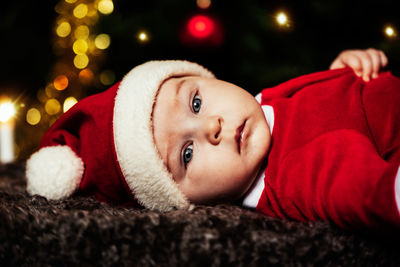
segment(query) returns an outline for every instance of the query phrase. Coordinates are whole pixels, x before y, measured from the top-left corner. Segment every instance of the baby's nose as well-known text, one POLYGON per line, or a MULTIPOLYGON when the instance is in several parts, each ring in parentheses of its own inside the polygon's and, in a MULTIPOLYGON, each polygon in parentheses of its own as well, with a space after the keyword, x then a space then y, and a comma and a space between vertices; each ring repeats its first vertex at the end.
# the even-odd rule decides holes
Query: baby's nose
POLYGON ((218 145, 220 143, 221 139, 221 133, 223 121, 223 118, 219 116, 209 116, 205 121, 205 126, 204 124, 205 131, 205 135, 207 139, 210 143, 214 145, 218 145))

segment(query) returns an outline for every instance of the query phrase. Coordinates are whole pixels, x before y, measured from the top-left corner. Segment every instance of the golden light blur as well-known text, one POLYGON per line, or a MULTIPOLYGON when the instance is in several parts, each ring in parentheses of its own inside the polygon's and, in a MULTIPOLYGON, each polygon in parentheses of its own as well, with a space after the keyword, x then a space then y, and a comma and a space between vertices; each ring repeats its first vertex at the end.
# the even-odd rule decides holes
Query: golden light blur
POLYGON ((100 12, 106 15, 111 14, 113 12, 114 8, 113 2, 110 0, 100 0, 97 7, 99 11, 100 12))
POLYGON ((109 70, 104 70, 100 75, 100 82, 104 85, 111 85, 115 80, 115 75, 113 71, 109 70))
POLYGON ((2 122, 4 123, 11 119, 15 114, 16 112, 16 110, 12 102, 8 100, 2 100, 0 104, 0 122, 2 122))
POLYGON ((71 4, 76 2, 78 0, 66 0, 64 1, 71 4))
POLYGON ((61 37, 66 37, 70 34, 71 30, 71 27, 69 23, 65 21, 61 23, 60 23, 56 29, 56 34, 61 37))
POLYGON ((66 89, 68 87, 69 81, 67 77, 68 76, 62 75, 58 75, 54 80, 53 84, 55 89, 59 90, 60 91, 66 89))
POLYGON ((145 31, 140 31, 142 32, 139 32, 138 36, 138 40, 143 43, 147 42, 149 40, 149 36, 148 35, 145 31))
POLYGON ((83 69, 86 68, 89 62, 89 59, 87 55, 83 54, 79 55, 76 55, 74 58, 74 66, 79 69, 83 69))
POLYGON ((279 12, 276 16, 276 22, 281 26, 288 26, 288 16, 283 12, 279 12))
POLYGON ((55 115, 61 111, 61 106, 58 100, 57 100, 53 98, 46 101, 45 106, 45 110, 47 114, 51 115, 55 115))
POLYGON ((211 1, 209 0, 197 0, 196 2, 198 7, 202 9, 206 9, 210 7, 211 3, 211 1))
POLYGON ((73 44, 73 50, 77 55, 81 55, 86 53, 88 49, 88 45, 86 41, 82 39, 77 39, 73 44))
POLYGON ((88 11, 88 9, 87 5, 82 3, 82 4, 77 5, 74 9, 73 11, 73 15, 77 18, 79 19, 83 18, 87 15, 88 11))
POLYGON ((31 125, 35 125, 39 123, 41 119, 41 115, 39 110, 35 108, 30 108, 32 109, 29 109, 26 115, 26 121, 31 125))
POLYGON ((95 45, 98 49, 102 49, 103 50, 109 47, 111 41, 109 35, 107 34, 100 34, 96 36, 95 41, 95 45))
POLYGON ((88 17, 92 17, 90 18, 94 21, 97 21, 99 17, 98 12, 98 10, 97 9, 92 6, 94 5, 90 5, 90 7, 87 14, 88 17))
POLYGON ((37 98, 38 98, 40 102, 45 102, 47 100, 47 96, 45 90, 43 89, 41 89, 37 91, 37 98))
POLYGON ((79 79, 82 83, 87 84, 89 84, 92 80, 94 75, 92 71, 88 68, 84 69, 79 72, 79 79))
POLYGON ((90 31, 89 30, 88 26, 84 25, 81 25, 79 26, 75 29, 74 34, 76 39, 87 39, 89 36, 90 31))
POLYGON ((48 98, 52 98, 56 97, 59 93, 59 91, 55 89, 54 84, 52 83, 48 83, 45 88, 45 93, 48 98))
POLYGON ((66 112, 73 106, 78 102, 76 98, 71 96, 69 97, 67 97, 64 102, 63 106, 63 110, 64 114, 66 112))
POLYGON ((384 30, 386 36, 390 38, 396 37, 397 34, 396 33, 395 29, 391 26, 386 26, 384 30))

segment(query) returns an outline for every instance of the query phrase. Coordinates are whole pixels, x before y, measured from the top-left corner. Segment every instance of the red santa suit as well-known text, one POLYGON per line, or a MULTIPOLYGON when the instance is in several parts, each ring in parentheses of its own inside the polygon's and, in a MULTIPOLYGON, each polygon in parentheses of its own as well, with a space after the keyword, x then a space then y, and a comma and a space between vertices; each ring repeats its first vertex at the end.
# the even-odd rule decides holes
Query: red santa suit
POLYGON ((380 74, 379 78, 366 82, 354 75, 350 68, 320 72, 299 77, 272 88, 263 90, 259 98, 272 132, 272 139, 266 167, 244 199, 244 206, 251 207, 270 216, 304 221, 329 220, 346 229, 367 230, 373 229, 377 232, 388 233, 398 232, 400 228, 400 177, 399 173, 400 155, 400 79, 387 72, 380 74))

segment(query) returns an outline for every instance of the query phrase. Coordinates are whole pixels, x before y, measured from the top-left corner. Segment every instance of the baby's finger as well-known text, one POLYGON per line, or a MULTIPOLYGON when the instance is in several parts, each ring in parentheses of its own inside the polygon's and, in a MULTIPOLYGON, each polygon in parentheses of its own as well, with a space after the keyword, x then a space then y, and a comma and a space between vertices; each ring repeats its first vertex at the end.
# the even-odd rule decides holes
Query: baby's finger
POLYGON ((346 67, 346 66, 340 58, 339 57, 335 59, 330 66, 329 70, 330 69, 337 69, 346 67))
POLYGON ((370 75, 373 79, 378 77, 378 75, 381 65, 381 59, 379 51, 371 48, 369 49, 366 50, 366 51, 369 56, 371 61, 370 62, 372 66, 372 69, 370 75))
POLYGON ((388 63, 388 59, 384 52, 380 50, 378 51, 379 53, 381 64, 382 67, 386 67, 388 63))
POLYGON ((371 57, 368 53, 361 52, 358 54, 362 65, 362 76, 364 81, 370 81, 371 75, 373 71, 373 65, 372 63, 373 61, 371 57))
POLYGON ((357 76, 361 76, 362 74, 362 67, 363 69, 362 63, 360 59, 360 57, 356 56, 354 52, 350 53, 345 53, 341 58, 345 65, 351 67, 357 76))

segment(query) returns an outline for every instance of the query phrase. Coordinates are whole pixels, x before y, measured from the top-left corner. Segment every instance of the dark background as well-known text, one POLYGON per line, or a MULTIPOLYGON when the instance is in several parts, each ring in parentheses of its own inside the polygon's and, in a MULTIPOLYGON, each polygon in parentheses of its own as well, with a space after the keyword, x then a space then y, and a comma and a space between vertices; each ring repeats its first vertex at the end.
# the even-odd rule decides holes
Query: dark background
MULTIPOLYGON (((148 60, 157 59, 185 59, 198 62, 213 71, 218 78, 232 82, 255 94, 264 88, 303 74, 326 69, 341 50, 348 49, 373 47, 384 50, 389 59, 389 68, 395 74, 400 75, 400 47, 399 38, 388 38, 384 33, 384 26, 390 24, 396 29, 400 29, 400 21, 396 1, 340 1, 334 0, 318 1, 314 0, 298 1, 265 1, 213 0, 209 8, 204 10, 197 7, 196 0, 142 1, 114 0, 114 12, 107 16, 101 16, 96 26, 96 31, 110 34, 111 44, 104 54, 98 67, 114 71, 117 82, 133 67, 148 60), (222 42, 218 44, 211 42, 184 42, 181 37, 188 19, 195 14, 204 14, 209 16, 221 25, 222 42), (290 19, 290 27, 280 27, 276 24, 275 17, 278 11, 285 11, 290 19), (143 29, 149 33, 150 39, 146 44, 137 41, 137 32, 143 29)), ((42 1, 21 0, 3 2, 0 17, 0 49, 2 65, 0 63, 0 95, 6 94, 20 103, 24 103, 26 107, 18 109, 17 118, 17 139, 20 149, 20 157, 24 158, 28 154, 37 146, 39 139, 31 133, 41 134, 48 125, 35 126, 27 125, 24 118, 27 108, 35 102, 37 90, 45 86, 52 77, 52 70, 58 59, 53 50, 55 20, 57 16, 54 7, 60 1, 40 0, 42 1)), ((104 90, 109 86, 96 85, 84 88, 82 94, 84 96, 104 90)))

